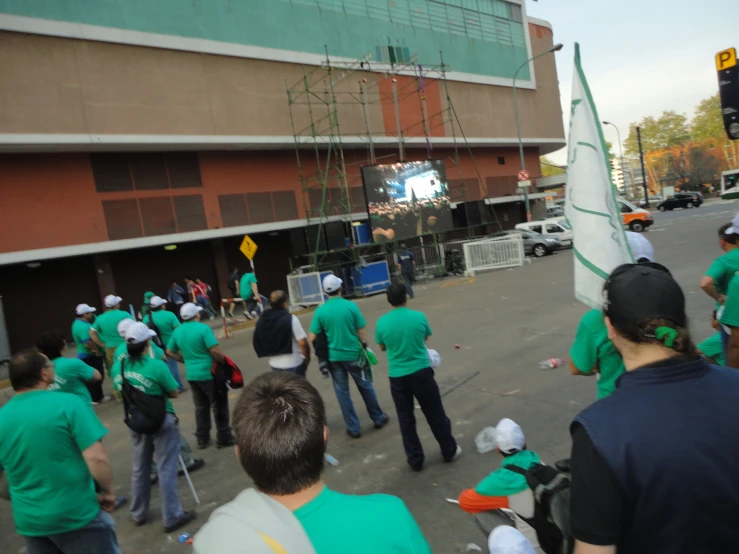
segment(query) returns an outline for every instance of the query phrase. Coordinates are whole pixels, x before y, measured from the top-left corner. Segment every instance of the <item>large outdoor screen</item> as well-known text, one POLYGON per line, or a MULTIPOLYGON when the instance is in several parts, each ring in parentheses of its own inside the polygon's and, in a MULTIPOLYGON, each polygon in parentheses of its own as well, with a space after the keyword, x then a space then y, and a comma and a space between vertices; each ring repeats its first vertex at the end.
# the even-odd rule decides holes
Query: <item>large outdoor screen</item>
POLYGON ((362 176, 365 189, 374 242, 384 242, 427 234, 447 231, 453 228, 448 186, 446 179, 444 163, 441 159, 424 161, 367 166, 362 168, 362 176))

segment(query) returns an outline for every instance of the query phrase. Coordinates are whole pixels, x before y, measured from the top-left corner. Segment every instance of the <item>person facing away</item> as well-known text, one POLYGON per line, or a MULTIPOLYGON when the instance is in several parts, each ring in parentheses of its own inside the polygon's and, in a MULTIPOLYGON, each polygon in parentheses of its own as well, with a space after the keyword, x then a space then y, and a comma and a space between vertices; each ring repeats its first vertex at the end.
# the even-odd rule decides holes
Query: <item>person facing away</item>
POLYGON ((325 486, 322 477, 328 432, 324 402, 316 389, 306 379, 289 372, 269 372, 259 376, 246 386, 234 411, 234 427, 236 435, 236 455, 255 488, 243 491, 235 499, 216 510, 194 539, 195 554, 234 554, 246 552, 253 554, 287 553, 292 554, 375 554, 384 553, 407 554, 427 554, 431 551, 411 513, 400 498, 382 494, 360 496, 338 493, 325 486))
MULTIPOLYGON (((162 344, 166 348, 174 330, 181 324, 176 315, 165 309, 167 301, 158 296, 154 296, 149 300, 150 312, 142 321, 151 328, 158 334, 162 344)), ((183 384, 179 369, 177 360, 170 356, 166 356, 165 360, 173 376, 178 383, 178 391, 183 392, 186 390, 183 384)))
POLYGON ((54 381, 54 365, 46 356, 35 350, 25 350, 12 356, 9 366, 9 378, 15 394, 0 411, 0 467, 4 468, 9 487, 13 516, 18 533, 24 537, 28 554, 62 553, 67 554, 120 554, 115 528, 115 521, 109 513, 114 509, 116 500, 110 464, 101 440, 108 432, 90 407, 75 394, 60 394, 47 390, 54 381))
POLYGON ((400 245, 401 250, 397 255, 398 264, 397 262, 398 270, 406 287, 408 295, 411 299, 414 298, 414 292, 412 286, 415 280, 415 272, 416 262, 414 254, 407 247, 405 243, 400 245))
POLYGON ((196 299, 195 303, 203 308, 207 316, 212 320, 215 318, 215 310, 209 299, 210 287, 199 278, 196 278, 195 282, 192 285, 193 289, 193 293, 196 299))
MULTIPOLYGON (((623 360, 608 337, 607 331, 602 310, 592 309, 583 315, 577 329, 575 339, 570 350, 569 373, 575 376, 598 376, 597 383, 597 399, 605 398, 615 390, 618 379, 625 371, 623 360)), ((626 231, 626 236, 634 259, 639 263, 654 263, 655 257, 653 247, 642 234, 626 231)))
POLYGON ((328 341, 329 368, 335 391, 345 423, 348 435, 354 438, 361 438, 361 425, 351 398, 349 386, 349 375, 353 379, 364 401, 369 415, 378 430, 389 423, 389 416, 381 410, 372 382, 368 378, 368 364, 365 350, 367 342, 364 332, 367 323, 356 304, 340 297, 343 281, 332 274, 324 277, 322 284, 325 292, 329 297, 328 301, 316 309, 310 328, 309 340, 312 344, 319 333, 325 333, 328 341))
POLYGON ((165 533, 173 532, 195 519, 195 511, 184 512, 179 498, 177 481, 179 461, 180 433, 174 409, 170 399, 178 397, 178 386, 162 359, 155 359, 149 354, 150 339, 157 334, 141 322, 136 322, 127 327, 125 334, 126 356, 116 362, 111 373, 115 389, 120 392, 124 382, 148 395, 166 397, 166 416, 159 430, 150 435, 130 431, 133 450, 133 462, 131 482, 131 496, 130 511, 136 526, 148 523, 151 486, 150 473, 152 458, 156 459, 165 533))
POLYGON ((259 358, 267 357, 271 369, 281 371, 289 371, 305 377, 311 356, 307 336, 298 318, 290 313, 288 309, 288 300, 286 292, 279 290, 272 292, 270 296, 270 310, 265 311, 257 322, 253 336, 253 346, 259 358))
POLYGON ((141 306, 139 309, 139 318, 142 322, 149 313, 150 311, 150 301, 155 295, 155 293, 151 291, 146 291, 143 296, 143 301, 141 306))
POLYGON ((112 368, 113 362, 113 354, 115 350, 123 341, 117 330, 118 323, 123 319, 132 318, 130 314, 120 309, 122 298, 114 295, 107 295, 104 300, 106 311, 97 317, 90 330, 90 336, 95 343, 105 350, 105 358, 108 371, 112 368))
POLYGON ((74 394, 88 405, 92 405, 92 398, 88 389, 87 384, 92 381, 100 382, 103 378, 100 372, 76 358, 67 358, 62 355, 68 346, 64 337, 59 331, 47 331, 41 335, 37 343, 38 350, 48 358, 54 364, 54 382, 49 385, 48 390, 74 394))
POLYGON ((570 429, 572 437, 571 526, 578 554, 600 553, 701 554, 737 551, 739 528, 734 514, 739 510, 739 473, 737 467, 739 447, 734 426, 739 418, 739 372, 712 364, 699 357, 687 329, 684 293, 669 273, 656 267, 628 264, 616 268, 605 283, 604 295, 607 300, 605 315, 609 337, 623 358, 627 372, 620 378, 618 389, 606 399, 589 406, 574 419, 570 429))
POLYGON ((264 300, 259 293, 257 284, 258 282, 251 267, 247 266, 240 280, 238 291, 246 306, 244 315, 249 319, 253 319, 256 315, 258 310, 262 313, 265 311, 264 300))
POLYGON ((86 304, 79 304, 75 310, 76 317, 72 325, 71 334, 76 346, 77 352, 77 358, 98 372, 102 378, 98 381, 87 381, 86 386, 90 394, 93 404, 110 400, 110 397, 105 395, 102 387, 105 376, 104 365, 103 359, 100 355, 99 348, 90 337, 90 330, 95 317, 96 308, 90 306, 86 304))
POLYGON ((388 357, 390 386, 398 417, 407 462, 414 471, 422 471, 425 455, 417 432, 414 411, 414 398, 418 403, 440 447, 443 459, 447 462, 455 461, 462 452, 451 432, 451 422, 445 412, 437 383, 434 378, 425 341, 433 333, 423 312, 407 309, 407 288, 398 282, 387 288, 387 299, 393 309, 378 319, 376 326, 375 340, 381 351, 385 351, 388 357))
MULTIPOLYGON (((232 298, 240 298, 240 283, 241 277, 238 268, 234 267, 231 274, 229 275, 228 286, 229 291, 231 292, 232 298)), ((228 311, 228 315, 232 318, 236 317, 233 312, 236 304, 235 302, 231 302, 228 311)), ((247 306, 245 301, 242 301, 241 303, 245 313, 247 312, 247 306)))
POLYGON ((174 305, 179 309, 179 305, 180 306, 185 303, 185 299, 187 292, 180 286, 178 284, 176 280, 172 280, 170 286, 168 290, 167 298, 170 303, 174 305))
POLYGON ((520 427, 512 419, 504 418, 499 421, 495 429, 495 437, 496 449, 503 457, 501 468, 494 471, 486 477, 473 489, 464 489, 458 498, 460 509, 473 514, 479 512, 507 508, 524 517, 532 517, 534 506, 531 491, 524 476, 506 468, 513 466, 528 470, 542 462, 536 452, 526 449, 525 435, 520 427))
POLYGON ((199 320, 202 307, 187 303, 182 306, 180 313, 183 323, 174 330, 167 344, 166 354, 185 365, 186 380, 189 382, 195 408, 196 428, 196 437, 199 448, 204 449, 210 445, 211 439, 210 433, 211 424, 210 409, 213 413, 217 429, 217 447, 221 448, 233 445, 233 434, 229 424, 228 391, 225 387, 217 387, 215 379, 211 371, 214 363, 225 363, 225 357, 211 328, 199 320))

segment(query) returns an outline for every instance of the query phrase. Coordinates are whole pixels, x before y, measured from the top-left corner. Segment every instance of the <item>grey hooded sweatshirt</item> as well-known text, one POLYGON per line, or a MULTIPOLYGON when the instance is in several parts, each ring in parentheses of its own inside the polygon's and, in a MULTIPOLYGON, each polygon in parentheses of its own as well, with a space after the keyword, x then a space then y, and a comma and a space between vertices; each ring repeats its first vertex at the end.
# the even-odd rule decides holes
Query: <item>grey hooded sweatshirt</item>
POLYGON ((208 521, 194 537, 194 554, 317 554, 300 523, 290 510, 278 502, 254 489, 248 489, 243 491, 232 501, 222 506, 212 513, 208 521))

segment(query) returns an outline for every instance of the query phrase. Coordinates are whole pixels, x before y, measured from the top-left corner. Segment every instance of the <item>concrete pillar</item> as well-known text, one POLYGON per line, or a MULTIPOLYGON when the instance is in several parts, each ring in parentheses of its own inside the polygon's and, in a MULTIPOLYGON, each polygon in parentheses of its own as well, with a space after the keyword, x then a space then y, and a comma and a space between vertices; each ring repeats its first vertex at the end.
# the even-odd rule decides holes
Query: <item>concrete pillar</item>
POLYGON ((221 298, 229 298, 232 294, 228 287, 228 279, 230 274, 230 270, 227 259, 224 242, 222 239, 215 239, 210 242, 216 272, 217 282, 217 289, 221 298))
MULTIPOLYGON (((105 296, 116 293, 116 286, 113 272, 109 256, 106 254, 98 254, 93 257, 100 297, 100 307, 104 306, 102 302, 105 296)), ((98 308, 101 313, 103 308, 98 308)))

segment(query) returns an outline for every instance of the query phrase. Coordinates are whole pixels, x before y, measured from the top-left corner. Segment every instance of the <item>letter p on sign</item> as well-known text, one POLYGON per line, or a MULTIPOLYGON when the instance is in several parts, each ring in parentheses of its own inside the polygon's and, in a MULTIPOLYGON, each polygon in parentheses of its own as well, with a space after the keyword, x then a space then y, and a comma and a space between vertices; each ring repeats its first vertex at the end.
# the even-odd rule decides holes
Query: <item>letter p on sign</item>
POLYGON ((737 56, 735 48, 730 48, 720 52, 715 56, 716 67, 718 71, 722 71, 733 67, 737 65, 737 56))

